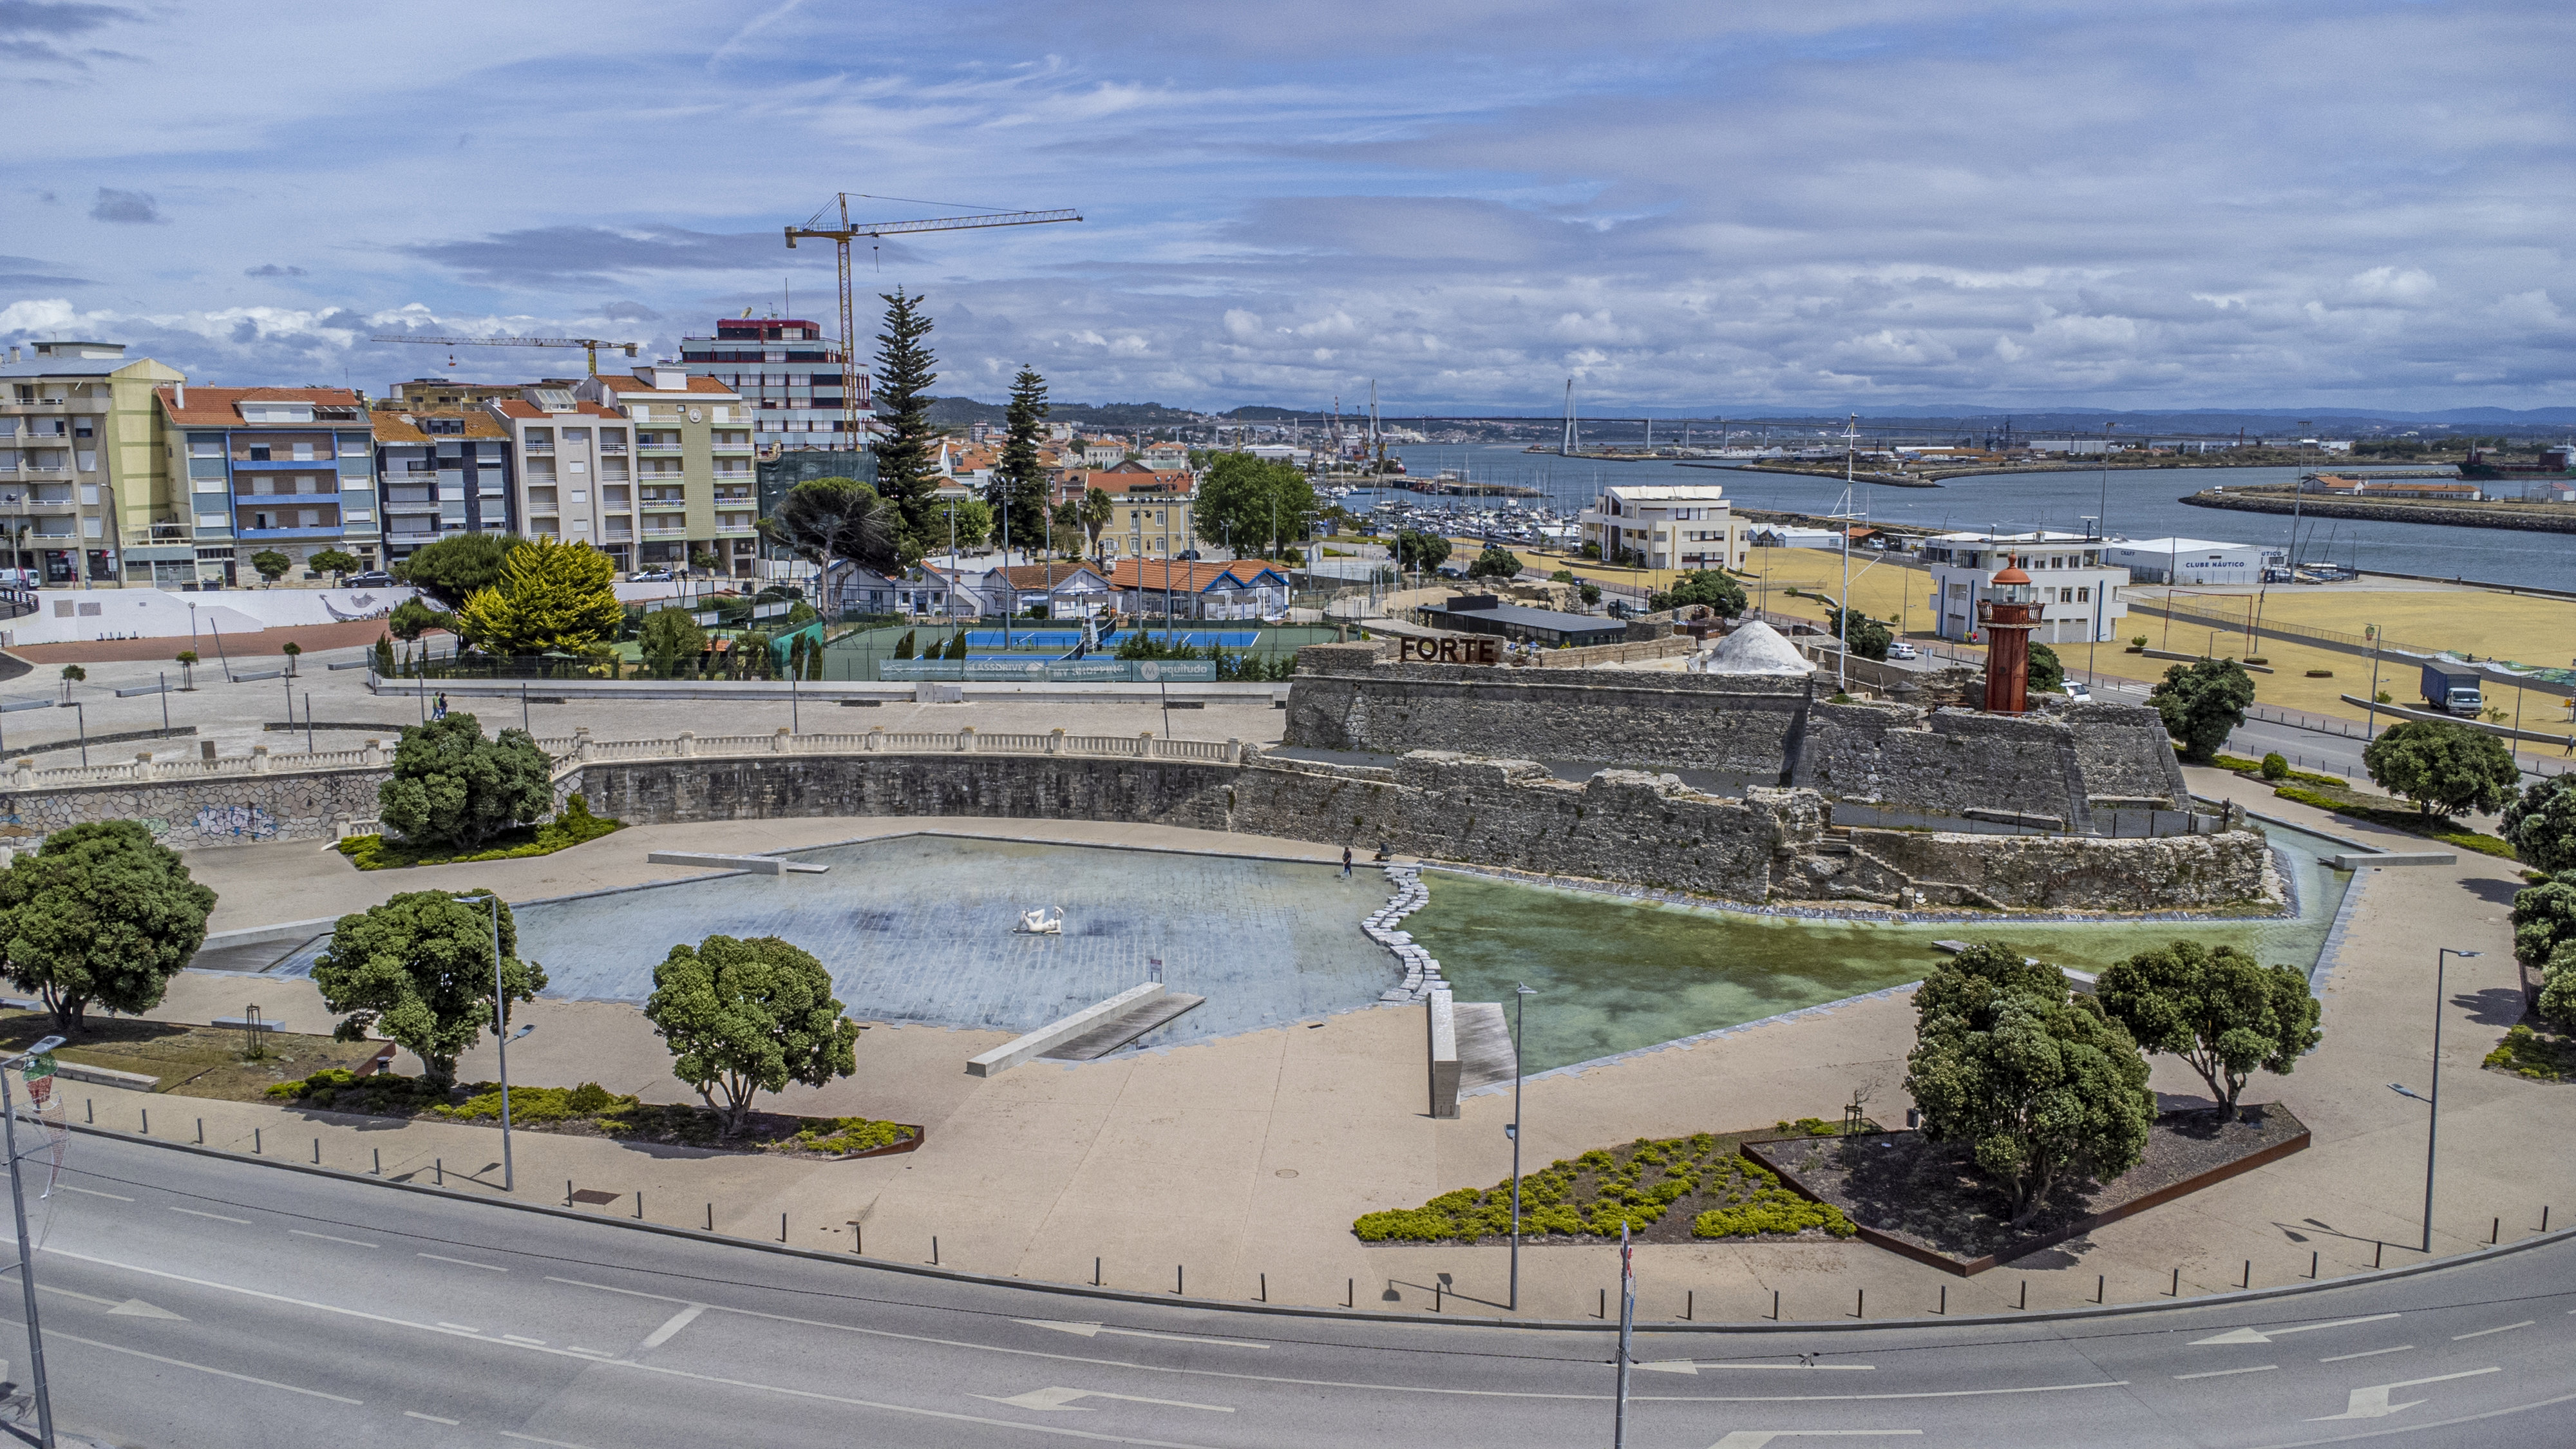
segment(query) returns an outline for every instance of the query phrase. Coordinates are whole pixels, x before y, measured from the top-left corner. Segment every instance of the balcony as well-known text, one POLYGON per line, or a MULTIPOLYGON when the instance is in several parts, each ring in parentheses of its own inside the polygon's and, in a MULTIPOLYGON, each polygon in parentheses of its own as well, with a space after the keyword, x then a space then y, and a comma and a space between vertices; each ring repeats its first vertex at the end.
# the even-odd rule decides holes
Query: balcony
POLYGON ((638 506, 645 511, 662 511, 666 512, 684 510, 687 506, 685 499, 656 499, 648 498, 640 501, 638 506))
POLYGON ((339 524, 305 527, 281 528, 256 528, 242 525, 235 530, 236 537, 245 541, 320 539, 337 539, 347 531, 339 524))
POLYGON ((688 531, 684 524, 666 524, 659 527, 649 523, 641 532, 641 536, 649 540, 686 538, 688 531))

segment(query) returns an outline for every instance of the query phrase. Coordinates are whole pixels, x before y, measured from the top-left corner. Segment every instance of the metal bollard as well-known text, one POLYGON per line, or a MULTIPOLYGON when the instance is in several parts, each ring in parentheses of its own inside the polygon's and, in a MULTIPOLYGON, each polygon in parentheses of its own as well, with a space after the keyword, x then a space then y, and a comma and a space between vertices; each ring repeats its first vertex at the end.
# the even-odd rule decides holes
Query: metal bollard
POLYGON ((435 1159, 436 1185, 443 1187, 444 1183, 443 1164, 443 1158, 435 1159))
POLYGON ((1695 1302, 1695 1290, 1686 1290, 1686 1301, 1684 1321, 1692 1321, 1695 1302))
POLYGON ((1856 1304, 1855 1319, 1865 1318, 1865 1288, 1856 1289, 1856 1304))
POLYGON ((149 1123, 148 1108, 141 1109, 141 1135, 149 1136, 149 1123))
POLYGON ((321 1161, 320 1140, 317 1136, 313 1141, 313 1163, 318 1166, 321 1161))
POLYGON ((1940 1286, 1939 1308, 1935 1311, 1942 1316, 1946 1316, 1946 1284, 1940 1286))
POLYGON ((2312 1282, 2320 1277, 2320 1251, 2312 1250, 2311 1276, 2312 1282))
POLYGON ((1183 1267, 1176 1264, 1176 1285, 1174 1291, 1176 1295, 1184 1295, 1184 1286, 1185 1280, 1183 1267))
POLYGON ((2251 1283, 2251 1269, 2250 1260, 2245 1260, 2244 1267, 2243 1281, 2240 1285, 2241 1288, 2250 1289, 2251 1283))
POLYGON ((1259 1275, 1260 1284, 1259 1289, 1259 1301, 1267 1303, 1266 1280, 1266 1271, 1259 1275))
POLYGON ((94 1112, 94 1099, 84 1099, 85 1109, 85 1122, 90 1125, 94 1125, 95 1121, 94 1112))
POLYGON ((567 1179, 565 1204, 568 1208, 573 1205, 574 1184, 572 1179, 567 1179))
POLYGON ((1444 1286, 1435 1279, 1434 1290, 1434 1313, 1440 1313, 1443 1309, 1443 1302, 1444 1286))
POLYGON ((642 1220, 644 1216, 644 1195, 640 1189, 636 1193, 636 1205, 635 1216, 637 1220, 642 1220))
POLYGON ((1102 1286, 1102 1260, 1099 1256, 1095 1256, 1095 1268, 1094 1287, 1102 1286))
POLYGON ((374 1158, 373 1175, 382 1176, 381 1155, 381 1147, 374 1149, 374 1158))
POLYGON ((202 1146, 204 1143, 203 1118, 196 1118, 196 1144, 202 1146))
POLYGON ((1775 1322, 1780 1321, 1781 1313, 1781 1295, 1779 1290, 1775 1290, 1772 1317, 1775 1322))
POLYGON ((2020 1282, 2019 1298, 2016 1306, 2018 1310, 2027 1310, 2027 1280, 2023 1278, 2020 1282))
POLYGON ((254 1128, 254 1155, 264 1155, 263 1134, 263 1129, 254 1128))
POLYGON ((788 1242, 788 1215, 785 1211, 781 1213, 781 1228, 779 1240, 782 1244, 788 1242))
POLYGON ((2179 1270, 2178 1266, 2173 1269, 2172 1276, 2172 1285, 2169 1291, 2169 1296, 2179 1297, 2179 1270))
POLYGON ((931 1239, 932 1251, 931 1266, 939 1266, 939 1248, 937 1235, 933 1235, 931 1239))
POLYGON ((714 1228, 711 1201, 706 1206, 706 1231, 713 1232, 714 1228))
POLYGON ((1355 1308, 1355 1277, 1346 1281, 1346 1308, 1355 1308))

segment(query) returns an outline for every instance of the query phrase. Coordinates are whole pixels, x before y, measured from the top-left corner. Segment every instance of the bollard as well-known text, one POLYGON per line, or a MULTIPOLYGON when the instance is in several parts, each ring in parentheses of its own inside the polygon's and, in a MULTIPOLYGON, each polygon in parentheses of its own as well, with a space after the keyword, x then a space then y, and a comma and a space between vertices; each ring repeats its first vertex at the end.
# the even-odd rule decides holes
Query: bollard
POLYGON ((1442 1312, 1443 1300, 1443 1290, 1444 1286, 1435 1279, 1434 1290, 1435 1295, 1434 1302, 1434 1313, 1442 1312))
POLYGON ((712 1232, 714 1228, 711 1201, 706 1206, 706 1231, 712 1232))
POLYGON ((935 1266, 939 1265, 939 1247, 937 1235, 933 1235, 931 1239, 932 1251, 931 1265, 935 1266))
POLYGON ((2374 1240, 2374 1258, 2373 1267, 2375 1271, 2382 1267, 2382 1257, 2384 1250, 2384 1242, 2374 1240))
POLYGON ((1355 1277, 1346 1281, 1346 1308, 1355 1308, 1355 1277))
POLYGON ((2548 1226, 2550 1209, 2548 1205, 2544 1204, 2541 1215, 2539 1231, 2545 1234, 2548 1230, 2548 1226))
POLYGON ((2250 1289, 2251 1283, 2251 1269, 2250 1260, 2245 1260, 2244 1268, 2243 1281, 2240 1285, 2241 1288, 2250 1289))
POLYGON ((203 1121, 201 1117, 196 1119, 196 1144, 202 1146, 204 1143, 203 1121))
POLYGON ((1695 1302, 1695 1290, 1686 1290, 1686 1299, 1684 1321, 1692 1321, 1695 1302))
POLYGON ((1946 1284, 1942 1284, 1940 1288, 1939 1306, 1936 1311, 1939 1315, 1946 1316, 1946 1284))
POLYGON ((2097 1290, 2095 1302, 2102 1305, 2106 1300, 2105 1275, 2097 1274, 2097 1290))
POLYGON ((321 1161, 320 1140, 317 1136, 313 1141, 313 1163, 318 1166, 321 1161))
POLYGON ((1780 1301, 1780 1291, 1775 1289, 1772 1317, 1775 1322, 1780 1321, 1781 1306, 1780 1301))
POLYGON ((1095 1256, 1095 1268, 1094 1287, 1102 1286, 1102 1261, 1099 1256, 1095 1256))
POLYGON ((788 1242, 788 1215, 785 1211, 781 1213, 781 1227, 779 1240, 782 1244, 788 1242))
POLYGON ((1267 1303, 1266 1281, 1266 1272, 1259 1274, 1259 1301, 1267 1303))
POLYGON ((262 1136, 263 1129, 254 1128, 254 1155, 264 1155, 262 1136))
POLYGON ((2016 1306, 2018 1310, 2026 1310, 2027 1304, 2027 1279, 2020 1280, 2019 1299, 2016 1306))
POLYGON ((381 1157, 381 1147, 374 1149, 374 1160, 373 1175, 382 1176, 381 1157))
POLYGON ((2179 1297, 2179 1266, 2173 1269, 2172 1285, 2168 1296, 2179 1297))
POLYGON ((141 1109, 141 1135, 149 1136, 149 1125, 148 1108, 141 1109))
POLYGON ((636 1198, 635 1218, 640 1221, 644 1218, 644 1196, 641 1190, 637 1190, 636 1198))
POLYGON ((434 1168, 436 1175, 436 1186, 444 1187, 443 1158, 434 1159, 434 1168))
POLYGON ((2492 1220, 2490 1245, 2500 1244, 2500 1215, 2492 1220))
POLYGON ((2320 1254, 2318 1250, 2312 1250, 2312 1260, 2310 1277, 2312 1281, 2317 1280, 2320 1275, 2320 1254))
POLYGON ((94 1114, 94 1100, 85 1098, 85 1120, 87 1124, 94 1125, 95 1121, 94 1114))
POLYGON ((864 1232, 863 1223, 858 1220, 852 1220, 853 1234, 853 1248, 854 1254, 864 1254, 864 1232))
POLYGON ((1865 1288, 1856 1289, 1856 1302, 1855 1319, 1865 1318, 1865 1288))
POLYGON ((1184 1270, 1182 1266, 1176 1264, 1176 1285, 1174 1291, 1176 1295, 1184 1295, 1184 1270))
POLYGON ((574 1180, 568 1179, 566 1186, 565 1206, 569 1208, 573 1205, 574 1180))
POLYGON ((1600 1303, 1596 1313, 1596 1317, 1606 1318, 1606 1288, 1600 1291, 1600 1303))

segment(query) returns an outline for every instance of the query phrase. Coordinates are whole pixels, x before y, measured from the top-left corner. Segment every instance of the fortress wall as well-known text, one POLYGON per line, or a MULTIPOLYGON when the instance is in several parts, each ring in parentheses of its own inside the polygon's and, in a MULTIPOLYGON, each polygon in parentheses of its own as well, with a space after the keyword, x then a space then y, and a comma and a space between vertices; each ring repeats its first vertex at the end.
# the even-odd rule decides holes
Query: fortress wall
POLYGON ((2268 843, 2259 831, 2144 839, 1980 835, 1854 830, 1852 840, 1859 868, 1850 884, 1870 883, 1892 891, 1900 875, 1937 904, 1974 903, 1975 897, 2018 908, 2129 911, 2196 910, 2262 899, 2267 886, 2268 843))
POLYGON ((335 839, 340 821, 376 818, 378 791, 391 769, 381 768, 336 771, 245 775, 157 782, 127 781, 6 792, 5 823, 0 823, 0 844, 32 847, 49 833, 77 823, 122 819, 143 821, 160 843, 175 849, 279 839, 335 839))

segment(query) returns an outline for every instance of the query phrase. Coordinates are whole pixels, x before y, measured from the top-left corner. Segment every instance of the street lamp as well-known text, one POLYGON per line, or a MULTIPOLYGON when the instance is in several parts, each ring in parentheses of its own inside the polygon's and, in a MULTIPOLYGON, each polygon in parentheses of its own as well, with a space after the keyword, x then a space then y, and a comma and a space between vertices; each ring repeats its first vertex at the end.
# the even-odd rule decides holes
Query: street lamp
POLYGON ((489 906, 492 952, 495 975, 495 1025, 496 1053, 498 1057, 504 1156, 504 1191, 514 1191, 514 1165, 511 1143, 511 1116, 506 1061, 506 1046, 509 1041, 525 1037, 534 1029, 533 1024, 523 1025, 517 1033, 508 1033, 506 1017, 506 991, 501 968, 502 959, 498 915, 499 900, 496 890, 478 894, 457 894, 452 898, 461 902, 482 902, 489 906))
POLYGON ((1521 1147, 1522 1085, 1525 1074, 1521 1053, 1523 1012, 1526 997, 1536 992, 1516 982, 1514 1009, 1515 1086, 1513 1121, 1505 1126, 1506 1135, 1513 1143, 1512 1230, 1509 1289, 1507 1311, 1517 1312, 1518 1265, 1521 1231, 1521 1147))
POLYGON ((2428 1107, 2427 1163, 2423 1219, 2423 1252, 2429 1255, 2432 1250, 2435 1154, 2437 1145, 2440 1042, 2447 959, 2454 956, 2464 959, 2477 959, 2483 952, 2438 948, 2437 956, 2436 1002, 2433 1023, 2433 1050, 2429 1094, 2418 1094, 2398 1083, 2388 1084, 2392 1090, 2403 1096, 2426 1103, 2428 1107))
POLYGON ((0 1135, 4 1135, 10 1170, 10 1183, 19 1257, 18 1261, 33 1374, 33 1394, 39 1421, 39 1441, 43 1449, 53 1449, 55 1439, 32 1265, 32 1252, 20 1181, 19 1162, 14 1139, 15 1100, 8 1090, 8 1072, 23 1071, 29 1064, 64 1043, 65 1037, 50 1034, 33 1044, 27 1051, 0 1061, 0 1135))

